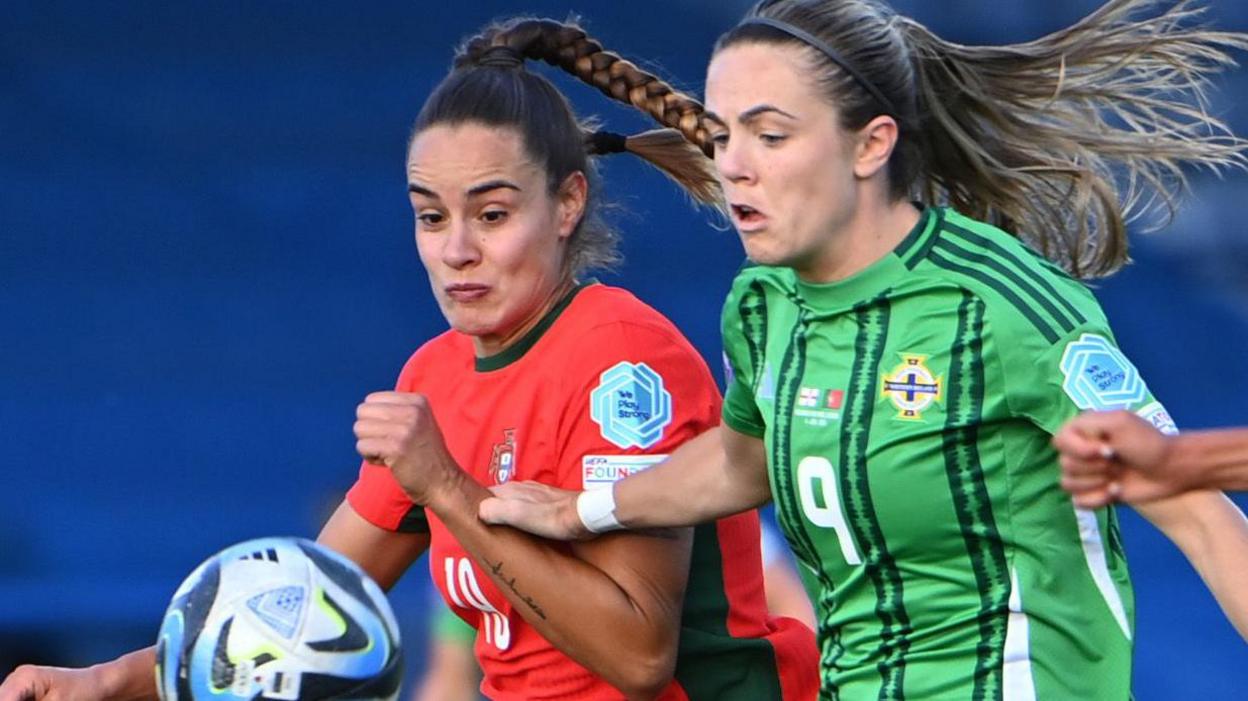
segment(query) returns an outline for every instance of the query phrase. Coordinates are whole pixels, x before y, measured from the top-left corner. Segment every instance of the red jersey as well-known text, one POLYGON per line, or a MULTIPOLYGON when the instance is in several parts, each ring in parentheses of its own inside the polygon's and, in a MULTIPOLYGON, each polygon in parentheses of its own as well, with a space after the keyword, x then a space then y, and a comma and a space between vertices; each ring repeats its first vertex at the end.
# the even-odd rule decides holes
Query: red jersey
MULTIPOLYGON (((406 362, 396 390, 426 394, 452 456, 478 483, 488 486, 514 479, 530 480, 572 490, 607 488, 621 478, 656 463, 682 443, 719 423, 720 399, 706 364, 673 324, 625 290, 596 284, 576 288, 523 338, 497 356, 477 358, 471 337, 451 330, 425 344, 406 362)), ((664 700, 814 700, 818 686, 817 653, 812 632, 794 620, 769 618, 764 598, 758 516, 753 511, 696 528, 674 680, 660 698, 664 700)), ((478 630, 474 650, 483 670, 482 693, 495 701, 572 699, 591 701, 623 698, 619 692, 553 647, 526 621, 431 511, 426 520, 431 537, 430 564, 433 580, 450 607, 478 630)), ((388 469, 365 463, 347 498, 357 514, 388 530, 422 530, 426 519, 400 489, 388 469)))

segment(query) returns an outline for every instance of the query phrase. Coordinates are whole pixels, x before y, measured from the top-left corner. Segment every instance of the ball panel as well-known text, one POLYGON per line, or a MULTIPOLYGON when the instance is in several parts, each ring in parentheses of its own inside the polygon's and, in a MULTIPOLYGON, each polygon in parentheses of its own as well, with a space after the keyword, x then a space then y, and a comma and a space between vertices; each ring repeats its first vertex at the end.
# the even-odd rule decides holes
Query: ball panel
POLYGON ((161 698, 167 701, 281 699, 285 701, 347 699, 366 701, 396 698, 402 676, 398 634, 393 614, 380 588, 349 560, 311 541, 289 538, 262 538, 229 547, 203 563, 182 583, 168 609, 158 637, 156 675, 161 698))

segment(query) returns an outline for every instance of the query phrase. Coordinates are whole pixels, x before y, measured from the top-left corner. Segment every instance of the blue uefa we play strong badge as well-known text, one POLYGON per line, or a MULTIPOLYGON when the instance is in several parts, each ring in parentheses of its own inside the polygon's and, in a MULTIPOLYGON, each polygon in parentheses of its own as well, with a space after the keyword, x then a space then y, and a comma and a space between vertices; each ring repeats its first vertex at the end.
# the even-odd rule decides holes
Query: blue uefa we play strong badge
POLYGON ((624 360, 601 374, 599 386, 591 393, 591 419, 600 426, 603 437, 620 448, 638 447, 643 449, 651 447, 662 438, 664 430, 672 421, 672 395, 664 389, 662 377, 644 363, 630 363, 624 360))
POLYGON ((1068 344, 1064 352, 1060 366, 1064 376, 1063 389, 1080 409, 1102 411, 1128 409, 1140 402, 1147 396, 1147 387, 1136 369, 1119 350, 1103 336, 1085 333, 1079 339, 1068 344))

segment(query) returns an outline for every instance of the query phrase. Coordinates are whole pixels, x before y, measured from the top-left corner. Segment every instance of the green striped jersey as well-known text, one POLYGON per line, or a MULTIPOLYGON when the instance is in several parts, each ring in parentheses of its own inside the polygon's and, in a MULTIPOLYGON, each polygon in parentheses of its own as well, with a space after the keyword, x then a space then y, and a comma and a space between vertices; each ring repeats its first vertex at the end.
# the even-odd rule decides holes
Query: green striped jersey
POLYGON ((1169 419, 1114 342, 1101 310, 1087 289, 1004 232, 946 209, 929 208, 896 251, 848 280, 820 285, 803 283, 790 269, 754 266, 739 273, 723 310, 723 335, 730 378, 724 408, 724 422, 739 432, 764 439, 777 515, 794 552, 816 580, 823 699, 1128 699, 1134 601, 1113 511, 1079 511, 1058 485, 1057 461, 1049 436, 1081 409, 1131 409, 1162 425, 1169 419))

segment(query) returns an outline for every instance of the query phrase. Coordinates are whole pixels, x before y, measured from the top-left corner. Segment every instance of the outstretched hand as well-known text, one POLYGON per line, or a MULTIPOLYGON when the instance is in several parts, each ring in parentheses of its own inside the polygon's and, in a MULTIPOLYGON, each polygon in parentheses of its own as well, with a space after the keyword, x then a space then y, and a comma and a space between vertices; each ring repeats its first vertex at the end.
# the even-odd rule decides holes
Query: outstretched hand
POLYGON ((1112 412, 1087 412, 1069 421, 1053 438, 1053 443, 1060 453, 1062 487, 1072 494, 1077 505, 1084 508, 1097 508, 1118 500, 1135 503, 1155 500, 1174 495, 1187 489, 1183 476, 1166 465, 1172 438, 1158 431, 1153 425, 1131 412, 1116 411, 1112 412))
POLYGON ((575 540, 586 539, 593 536, 582 524, 576 510, 576 499, 580 492, 559 489, 535 482, 520 481, 504 483, 490 488, 493 496, 481 502, 478 513, 481 520, 491 525, 507 525, 543 537, 559 540, 575 540))
POLYGON ((15 669, 0 685, 0 701, 92 701, 100 698, 100 684, 93 669, 75 669, 27 665, 22 665, 15 669))

